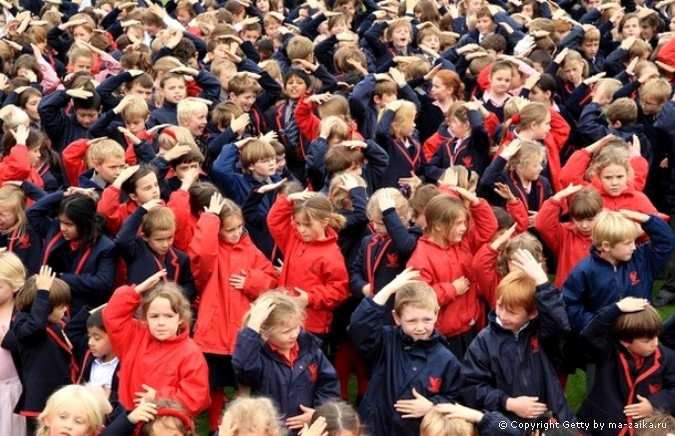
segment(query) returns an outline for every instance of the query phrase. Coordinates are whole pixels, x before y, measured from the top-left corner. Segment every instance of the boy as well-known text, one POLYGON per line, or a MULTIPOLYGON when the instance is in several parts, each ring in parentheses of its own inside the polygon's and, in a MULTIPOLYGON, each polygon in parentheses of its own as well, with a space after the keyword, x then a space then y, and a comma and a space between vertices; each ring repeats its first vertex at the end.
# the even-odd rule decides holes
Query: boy
POLYGON ((154 109, 153 100, 153 93, 154 81, 150 75, 139 70, 128 70, 115 75, 112 75, 105 79, 96 89, 102 99, 103 111, 114 109, 119 103, 121 98, 114 94, 122 85, 124 88, 124 95, 136 95, 141 97, 146 101, 148 105, 154 109))
POLYGON ((106 187, 112 184, 125 167, 125 151, 119 143, 107 138, 98 138, 96 139, 81 139, 70 144, 63 150, 62 158, 68 181, 71 186, 76 186, 87 189, 92 187, 100 196, 106 187), (92 168, 86 169, 85 162, 92 168))
POLYGON ((567 404, 562 387, 558 381, 553 364, 560 356, 564 338, 569 331, 569 325, 560 292, 550 282, 540 263, 527 250, 519 249, 515 253, 511 262, 517 269, 505 276, 499 284, 497 306, 488 316, 489 326, 480 332, 468 348, 462 366, 461 375, 462 385, 460 389, 464 402, 467 406, 481 410, 498 411, 517 423, 526 423, 550 410, 559 422, 576 422, 576 418, 567 404))
POLYGON ((206 129, 208 122, 208 108, 207 101, 199 98, 189 97, 182 101, 177 106, 177 111, 178 125, 187 128, 197 144, 201 153, 203 154, 203 169, 208 172, 211 168, 213 156, 209 152, 206 143, 206 129))
POLYGON ((56 91, 42 99, 38 107, 38 112, 42 121, 42 126, 51 140, 52 148, 60 153, 67 145, 76 140, 88 137, 88 129, 97 119, 101 110, 102 103, 100 95, 91 86, 91 90, 82 88, 56 91), (68 116, 65 111, 72 98, 73 110, 68 116))
POLYGON ((172 193, 181 188, 184 179, 189 171, 197 171, 199 174, 196 181, 210 181, 204 174, 201 166, 204 161, 204 157, 200 150, 195 147, 191 146, 187 153, 169 161, 169 165, 173 171, 167 174, 165 178, 160 181, 161 198, 167 202, 172 193))
POLYGON ((582 260, 572 271, 563 284, 562 292, 572 332, 580 333, 600 310, 626 296, 631 296, 648 299, 652 298, 652 289, 656 274, 663 268, 675 246, 675 236, 669 226, 660 218, 629 210, 621 210, 620 212, 602 211, 594 220, 591 236, 592 240, 591 255, 582 260), (638 222, 649 238, 649 242, 636 247, 635 240, 641 233, 635 222, 638 222))
POLYGON ((582 332, 582 336, 590 346, 597 368, 594 382, 587 397, 579 410, 579 418, 588 423, 594 423, 594 435, 617 435, 616 424, 626 426, 636 424, 658 409, 670 414, 675 413, 675 353, 659 344, 658 337, 663 327, 660 315, 649 303, 646 299, 627 297, 603 309, 582 332))
POLYGON ((376 435, 418 436, 421 419, 435 404, 456 401, 460 363, 444 345, 441 335, 433 328, 440 308, 434 292, 428 285, 415 280, 420 273, 407 268, 371 299, 367 298, 362 301, 352 316, 348 331, 360 355, 372 362, 372 376, 359 410, 363 425, 376 435), (397 326, 381 326, 387 300, 395 293, 395 299, 393 315, 397 326))

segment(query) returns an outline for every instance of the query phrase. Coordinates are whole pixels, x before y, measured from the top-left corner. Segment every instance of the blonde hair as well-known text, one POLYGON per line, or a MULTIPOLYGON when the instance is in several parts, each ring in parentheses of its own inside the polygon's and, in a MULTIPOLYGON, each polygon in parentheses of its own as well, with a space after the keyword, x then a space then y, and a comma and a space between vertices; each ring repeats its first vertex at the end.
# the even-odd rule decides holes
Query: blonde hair
POLYGON ((417 114, 417 110, 414 104, 410 101, 404 100, 402 105, 396 112, 391 124, 391 133, 395 136, 399 136, 404 126, 413 122, 417 114))
POLYGON ((371 196, 368 202, 366 211, 367 215, 370 220, 378 219, 382 219, 382 212, 379 207, 379 200, 383 195, 388 194, 394 197, 395 207, 397 215, 404 219, 404 225, 412 218, 412 209, 409 202, 399 190, 395 188, 382 188, 375 191, 371 196))
POLYGON ((412 307, 431 311, 437 314, 440 308, 436 295, 432 288, 426 283, 419 281, 415 281, 405 285, 395 293, 394 308, 397 315, 401 317, 403 310, 407 307, 412 307))
POLYGON ((208 107, 206 103, 200 99, 192 97, 187 97, 179 102, 177 106, 177 117, 179 125, 183 127, 189 123, 191 117, 193 117, 196 112, 201 111, 205 111, 208 115, 208 107))
POLYGON ((328 140, 329 144, 335 141, 340 141, 348 140, 350 136, 350 127, 344 119, 339 116, 330 115, 330 116, 323 117, 319 125, 319 130, 324 123, 331 122, 330 120, 335 120, 330 132, 328 140))
POLYGON ((143 295, 143 299, 141 305, 141 312, 143 320, 147 319, 147 313, 152 302, 158 298, 163 298, 169 301, 172 311, 178 314, 181 321, 178 334, 190 326, 192 315, 190 304, 179 285, 171 282, 161 282, 143 295))
POLYGON ((463 166, 459 165, 454 165, 450 167, 445 169, 441 175, 441 179, 445 178, 447 174, 455 173, 457 176, 457 186, 468 190, 475 193, 479 180, 479 176, 477 172, 470 170, 463 166))
POLYGON ((5 232, 6 234, 12 232, 16 227, 20 229, 16 237, 19 240, 25 233, 25 229, 28 223, 28 220, 26 214, 26 198, 25 194, 21 188, 13 185, 6 185, 1 187, 0 188, 0 205, 7 205, 13 210, 11 211, 16 217, 17 223, 14 225, 5 232))
POLYGON ((639 94, 641 100, 652 99, 656 101, 658 105, 661 105, 668 101, 672 90, 670 83, 664 78, 659 78, 654 80, 649 81, 640 87, 639 94))
POLYGON ((529 164, 535 156, 536 156, 542 159, 542 165, 544 165, 546 158, 546 151, 544 147, 537 143, 529 141, 522 141, 520 149, 517 151, 515 155, 510 158, 508 164, 509 169, 514 170, 521 166, 525 166, 529 164))
POLYGON ((91 145, 86 153, 86 160, 90 166, 104 163, 107 159, 111 157, 120 159, 124 159, 125 155, 125 149, 117 142, 110 139, 104 139, 91 145))
POLYGON ((267 159, 276 158, 276 153, 272 145, 265 141, 257 139, 254 139, 245 144, 240 153, 240 158, 242 170, 246 175, 250 173, 249 167, 262 160, 267 159))
POLYGON ((508 309, 525 309, 529 315, 536 311, 536 303, 535 298, 536 286, 536 282, 520 269, 517 269, 508 273, 500 282, 497 289, 498 297, 498 304, 508 309))
MULTIPOLYGON (((279 328, 292 324, 297 321, 300 325, 304 321, 305 313, 303 309, 298 305, 294 299, 287 294, 279 290, 275 290, 266 292, 260 295, 254 304, 264 298, 271 300, 275 306, 260 327, 260 332, 261 336, 265 337, 269 335, 279 328)), ((250 319, 250 311, 245 314, 242 325, 247 327, 250 319)))
POLYGON ((27 127, 31 126, 30 125, 30 118, 26 112, 20 108, 14 105, 10 104, 0 109, 0 117, 3 121, 3 131, 8 132, 16 128, 20 125, 27 127))
POLYGON ((145 99, 139 96, 131 94, 127 96, 128 102, 122 111, 121 115, 123 120, 126 122, 131 121, 136 118, 147 118, 150 112, 148 105, 145 99))
POLYGON ((223 421, 227 418, 233 423, 237 425, 238 432, 252 433, 265 432, 269 435, 278 436, 286 435, 287 431, 280 418, 280 416, 273 403, 269 398, 261 397, 240 397, 229 403, 229 404, 223 416, 223 421))
POLYGON ((303 219, 323 221, 324 220, 328 220, 328 226, 336 231, 340 231, 346 224, 346 218, 335 212, 333 206, 327 198, 317 194, 303 201, 296 202, 293 209, 293 216, 302 218, 303 219))
POLYGON ((614 93, 620 89, 623 85, 619 80, 611 78, 601 78, 596 84, 594 90, 594 94, 595 96, 604 100, 611 100, 614 93))
MULTIPOLYGON (((335 208, 344 210, 353 211, 354 209, 354 205, 349 192, 345 188, 345 179, 339 175, 332 178, 329 187, 328 198, 335 208)), ((364 179, 359 176, 353 175, 359 187, 365 188, 367 185, 364 179)))
POLYGON ((226 221, 232 217, 237 217, 243 221, 244 219, 242 211, 240 207, 233 201, 227 198, 223 198, 223 206, 219 214, 220 224, 221 228, 225 226, 226 221))
POLYGON ((462 200, 446 194, 440 194, 430 199, 425 208, 424 213, 427 224, 426 232, 433 232, 435 226, 439 226, 445 230, 454 228, 459 220, 464 217, 468 220, 471 216, 469 210, 462 200))
POLYGON ((582 67, 582 77, 587 78, 589 74, 589 68, 588 63, 582 56, 579 52, 574 50, 570 50, 565 57, 563 61, 560 66, 561 67, 558 73, 562 77, 564 67, 572 62, 576 62, 581 63, 582 67))
POLYGON ((593 155, 590 170, 599 177, 604 169, 612 165, 617 165, 626 169, 628 178, 632 176, 632 168, 630 165, 630 157, 628 149, 622 139, 620 142, 606 145, 598 152, 593 155))
POLYGON ((323 119, 329 116, 336 116, 342 118, 344 122, 349 122, 351 120, 350 115, 349 104, 346 98, 340 95, 334 95, 324 103, 318 106, 318 110, 320 118, 323 119))
POLYGON ((524 249, 530 252, 539 263, 543 263, 545 259, 541 242, 535 237, 527 232, 521 234, 508 241, 504 247, 499 253, 497 259, 496 268, 499 275, 503 277, 509 273, 509 261, 512 255, 519 249, 524 249))
POLYGON ((199 149, 191 133, 187 128, 178 126, 169 126, 163 130, 157 139, 157 144, 160 149, 169 150, 180 144, 185 145, 189 145, 197 149, 199 149))
POLYGON ((592 227, 592 242, 593 246, 599 249, 605 241, 612 247, 621 242, 629 240, 634 240, 639 236, 640 232, 638 225, 618 212, 605 210, 599 213, 594 220, 592 227))
POLYGON ((175 231, 177 227, 176 217, 171 209, 167 207, 157 207, 148 211, 143 217, 142 222, 140 227, 141 233, 147 237, 151 236, 154 231, 175 231))
POLYGON ((0 252, 0 282, 5 282, 15 290, 21 288, 26 283, 26 270, 20 258, 15 253, 5 251, 7 252, 0 252))
POLYGON ((458 418, 449 418, 444 414, 432 408, 423 418, 420 427, 420 436, 477 436, 478 434, 474 425, 468 421, 458 418))
POLYGON ((81 385, 67 385, 54 392, 48 399, 45 407, 38 417, 39 425, 36 436, 49 436, 49 426, 46 421, 58 414, 67 411, 72 410, 73 406, 78 405, 83 409, 86 415, 88 423, 90 436, 94 436, 100 431, 105 419, 106 410, 111 406, 105 402, 102 396, 96 394, 90 389, 81 385))

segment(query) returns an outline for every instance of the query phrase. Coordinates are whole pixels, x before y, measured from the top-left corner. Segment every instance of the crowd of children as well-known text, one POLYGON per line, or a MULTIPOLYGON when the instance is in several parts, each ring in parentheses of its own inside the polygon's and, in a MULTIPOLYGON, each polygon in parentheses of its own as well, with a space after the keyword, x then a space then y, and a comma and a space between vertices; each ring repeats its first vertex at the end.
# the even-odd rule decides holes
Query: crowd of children
POLYGON ((675 431, 675 320, 664 324, 654 307, 675 302, 675 156, 675 1, 639 0, 383 0, 161 0, 0 0, 0 249, 0 435, 193 435, 201 413, 211 435, 529 435, 536 426, 596 435, 660 435, 675 431), (588 391, 579 411, 573 411, 564 394, 568 374, 585 371, 588 391), (356 374, 358 412, 347 403, 351 373, 356 374), (665 276, 662 293, 654 300, 654 283, 665 276))

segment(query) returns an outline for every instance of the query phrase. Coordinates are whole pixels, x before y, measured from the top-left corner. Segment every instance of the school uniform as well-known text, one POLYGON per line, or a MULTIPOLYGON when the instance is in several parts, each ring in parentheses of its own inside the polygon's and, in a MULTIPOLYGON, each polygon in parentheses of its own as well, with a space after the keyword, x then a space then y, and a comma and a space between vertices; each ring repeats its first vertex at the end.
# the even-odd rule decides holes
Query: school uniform
MULTIPOLYGON (((400 55, 404 56, 413 55, 418 53, 410 43, 403 49, 397 49, 392 44, 381 40, 381 36, 388 26, 387 22, 375 22, 363 35, 365 43, 365 49, 371 53, 375 59, 376 68, 376 72, 381 73, 386 72, 393 63, 393 58, 400 55)), ((410 40, 414 40, 414 35, 412 30, 410 33, 410 40)))
POLYGON ((505 408, 506 399, 522 396, 538 397, 560 422, 576 422, 576 418, 567 403, 554 366, 560 359, 563 341, 570 329, 560 291, 548 283, 537 286, 535 295, 538 317, 530 321, 517 333, 502 327, 494 310, 489 315, 489 326, 481 331, 469 347, 462 363, 460 389, 464 404, 475 409, 501 412, 509 419, 520 424, 531 421, 519 417, 505 408))
POLYGON ((0 247, 5 247, 7 251, 12 252, 20 258, 27 271, 28 275, 37 274, 41 265, 43 240, 28 223, 23 229, 16 228, 10 232, 0 234, 0 247))
POLYGON ((552 196, 553 192, 549 180, 545 177, 540 175, 538 179, 531 182, 531 187, 529 192, 526 191, 520 179, 514 170, 506 170, 507 160, 500 156, 496 156, 492 162, 486 169, 480 180, 479 185, 478 195, 489 199, 491 204, 501 206, 505 206, 505 200, 493 192, 495 183, 500 182, 506 184, 514 195, 525 205, 528 210, 534 211, 538 211, 545 200, 552 196))
POLYGON ((396 114, 393 110, 385 110, 381 118, 376 127, 375 140, 389 155, 389 164, 381 182, 381 187, 392 187, 399 188, 398 180, 401 178, 409 178, 413 172, 423 179, 426 162, 421 145, 416 134, 404 140, 393 137, 390 132, 392 123, 396 114))
POLYGON ((177 116, 177 104, 169 101, 165 99, 163 102, 161 107, 158 107, 151 111, 150 115, 146 124, 147 128, 151 128, 157 125, 165 124, 178 125, 177 116))
POLYGON ((3 157, 0 163, 0 184, 10 181, 29 181, 42 189, 44 186, 44 182, 36 168, 32 167, 27 146, 23 144, 15 144, 10 150, 9 154, 3 157))
POLYGON ((306 178, 305 167, 305 162, 308 150, 311 140, 300 133, 298 126, 294 118, 294 111, 298 101, 285 100, 274 108, 268 116, 272 130, 279 132, 279 141, 284 145, 285 151, 285 155, 288 168, 297 180, 304 182, 306 178))
POLYGON ((116 235, 124 222, 139 206, 135 201, 129 199, 124 202, 120 201, 124 198, 122 191, 113 185, 110 185, 105 188, 97 205, 97 212, 106 218, 105 225, 107 232, 111 235, 116 235))
POLYGON ((634 252, 630 260, 613 264, 601 258, 597 248, 591 247, 589 256, 582 260, 571 272, 565 281, 562 290, 568 316, 573 332, 581 332, 601 309, 629 296, 651 300, 653 283, 657 274, 666 264, 675 246, 675 235, 667 223, 655 216, 651 216, 642 226, 650 241, 638 246, 634 252))
POLYGON ((90 245, 85 247, 81 246, 75 241, 66 241, 61 233, 59 220, 48 217, 49 212, 58 207, 63 198, 63 192, 56 192, 43 197, 26 211, 29 223, 44 240, 44 245, 42 255, 42 264, 50 265, 60 278, 69 285, 72 297, 70 308, 74 314, 84 306, 96 307, 108 301, 113 290, 116 269, 115 260, 114 244, 112 240, 102 234, 90 245))
POLYGON ((594 382, 587 397, 579 409, 579 419, 584 422, 591 423, 592 434, 601 436, 608 435, 633 435, 633 430, 627 427, 617 431, 616 424, 635 425, 640 421, 626 416, 623 411, 626 406, 639 403, 638 395, 647 399, 655 410, 659 410, 672 415, 675 411, 675 352, 661 345, 651 355, 644 357, 634 355, 618 342, 610 337, 610 331, 613 323, 622 313, 616 304, 611 304, 598 313, 582 332, 582 336, 588 343, 593 353, 596 366, 594 382), (593 423, 604 424, 601 428, 593 423))
POLYGON ((42 99, 38 107, 38 112, 42 121, 42 127, 45 131, 50 139, 52 148, 60 153, 67 145, 76 140, 88 137, 88 128, 81 125, 78 121, 74 110, 70 113, 66 115, 65 108, 69 105, 71 99, 64 90, 53 92, 42 99))
POLYGON ((403 418, 401 413, 395 411, 394 404, 400 400, 414 399, 413 389, 433 403, 455 403, 458 399, 458 393, 460 364, 456 357, 447 349, 440 334, 434 330, 430 338, 425 340, 414 340, 403 332, 400 327, 382 326, 382 319, 386 308, 375 303, 369 298, 363 299, 352 316, 351 323, 348 331, 360 355, 372 361, 373 370, 367 391, 359 408, 359 414, 364 425, 372 434, 385 435, 418 436, 421 418, 415 419, 403 418))
POLYGON ((184 328, 175 338, 162 341, 153 338, 145 323, 133 317, 141 302, 142 296, 129 286, 123 286, 117 290, 103 312, 103 320, 112 345, 120 361, 122 369, 119 374, 119 401, 127 410, 133 410, 135 406, 133 402, 135 392, 142 391, 142 383, 157 389, 156 397, 169 399, 179 402, 192 417, 196 416, 208 407, 209 403, 208 371, 206 362, 200 350, 189 336, 189 328, 184 328))
POLYGON ((186 253, 172 246, 164 256, 154 253, 147 243, 137 234, 144 218, 148 211, 144 208, 139 207, 126 219, 116 237, 114 245, 125 261, 127 266, 127 283, 139 284, 154 274, 164 269, 167 273, 164 280, 178 284, 188 300, 193 301, 197 295, 194 278, 190 266, 190 259, 186 253))
POLYGON ((178 249, 187 252, 198 219, 192 214, 190 206, 190 195, 188 191, 179 189, 171 193, 167 205, 175 215, 177 225, 173 245, 178 249))

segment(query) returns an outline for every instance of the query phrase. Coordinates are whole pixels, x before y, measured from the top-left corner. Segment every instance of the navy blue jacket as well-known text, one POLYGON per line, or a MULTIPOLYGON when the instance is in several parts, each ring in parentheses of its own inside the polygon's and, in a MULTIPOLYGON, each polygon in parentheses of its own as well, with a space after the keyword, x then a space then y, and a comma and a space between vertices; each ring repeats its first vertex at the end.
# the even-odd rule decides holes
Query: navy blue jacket
POLYGON ((638 403, 637 395, 647 398, 655 410, 659 409, 669 414, 675 414, 675 352, 662 346, 657 347, 654 353, 638 362, 634 356, 616 340, 611 339, 610 330, 613 323, 622 313, 615 303, 603 309, 586 327, 582 332, 582 336, 590 346, 597 366, 594 383, 578 414, 581 421, 589 423, 604 423, 604 428, 601 432, 596 426, 593 435, 615 435, 619 433, 614 429, 609 429, 609 423, 634 423, 633 419, 625 417, 623 410, 628 405, 638 403))
POLYGON ((580 261, 570 274, 563 284, 562 291, 570 324, 573 332, 580 333, 600 310, 629 296, 651 300, 653 284, 657 273, 665 266, 675 246, 675 236, 667 223, 654 215, 641 226, 651 240, 637 247, 630 260, 613 265, 600 257, 597 250, 591 246, 591 255, 580 261))
POLYGON ((393 137, 390 132, 391 126, 396 114, 393 110, 385 110, 376 127, 375 140, 389 155, 389 164, 380 186, 383 187, 392 187, 399 188, 398 180, 401 178, 407 178, 411 177, 411 172, 415 172, 424 181, 424 168, 426 163, 424 154, 416 133, 409 138, 411 145, 407 148, 402 141, 393 137))
POLYGON ((177 104, 166 100, 162 104, 162 106, 157 108, 152 111, 146 123, 147 128, 151 128, 157 125, 165 124, 178 125, 177 114, 177 104))
POLYGON ((42 253, 42 239, 30 225, 26 225, 23 231, 23 235, 19 237, 19 228, 7 233, 0 234, 0 247, 4 247, 9 251, 15 253, 21 260, 27 271, 28 275, 32 275, 38 273, 41 265, 42 253))
POLYGON ((395 410, 394 405, 398 400, 414 399, 413 389, 435 404, 457 401, 460 365, 457 359, 444 344, 441 335, 435 329, 430 339, 415 341, 403 332, 400 327, 382 326, 382 320, 386 307, 374 303, 372 299, 367 298, 362 300, 352 316, 348 332, 360 355, 373 363, 372 376, 367 390, 359 409, 360 418, 370 433, 376 435, 418 436, 421 419, 404 419, 400 413, 395 410))
POLYGON ((42 127, 50 139, 52 148, 60 153, 67 145, 76 140, 83 138, 88 137, 88 129, 80 124, 77 120, 74 110, 68 114, 65 113, 65 109, 70 102, 71 98, 63 91, 56 91, 44 97, 39 103, 38 110, 42 123, 42 127))
POLYGON ((339 384, 335 370, 321 350, 321 342, 308 332, 302 331, 298 337, 299 353, 291 367, 282 356, 271 349, 257 332, 246 327, 238 333, 234 352, 232 358, 232 364, 240 382, 251 388, 251 394, 269 397, 275 404, 282 417, 288 418, 301 414, 300 405, 313 408, 329 401, 339 399, 340 395, 339 384))
POLYGON ((76 313, 84 306, 97 307, 107 302, 114 291, 114 287, 116 271, 116 261, 113 241, 105 235, 99 236, 91 247, 80 247, 73 253, 72 260, 60 255, 64 250, 69 250, 68 243, 64 238, 60 230, 60 224, 58 220, 50 217, 50 212, 58 208, 63 198, 63 192, 58 191, 44 197, 31 206, 26 212, 30 224, 40 236, 44 238, 44 245, 42 255, 42 264, 47 264, 55 267, 55 272, 60 273, 59 277, 69 285, 72 297, 71 304, 71 312, 76 313))
POLYGON ((557 377, 553 362, 559 360, 564 339, 570 330, 561 294, 557 288, 547 282, 537 287, 535 295, 538 316, 521 329, 517 334, 503 327, 499 324, 494 310, 489 313, 489 326, 481 331, 468 348, 462 364, 461 378, 462 382, 461 393, 465 405, 481 410, 499 411, 515 422, 522 423, 526 421, 505 409, 507 399, 522 396, 538 397, 560 421, 576 422, 574 414, 567 404, 563 390, 557 377))
POLYGON ((503 157, 497 156, 485 170, 479 182, 478 195, 487 199, 491 204, 503 207, 506 205, 505 200, 494 193, 494 187, 495 183, 500 182, 506 184, 518 199, 526 206, 528 210, 538 211, 545 200, 553 195, 552 189, 549 180, 541 174, 539 179, 531 183, 531 189, 529 194, 524 188, 515 171, 505 169, 507 162, 503 157))
POLYGON ((115 247, 125 260, 127 265, 127 284, 138 284, 144 281, 152 275, 163 269, 167 271, 166 280, 178 284, 189 301, 193 301, 196 296, 196 289, 188 255, 182 251, 172 246, 163 258, 153 252, 147 243, 137 234, 147 210, 143 207, 138 207, 123 223, 115 239, 115 247))
POLYGON ((74 357, 64 336, 61 325, 48 323, 48 318, 53 308, 49 301, 49 292, 45 290, 38 290, 34 301, 29 312, 17 312, 10 325, 10 329, 2 342, 2 347, 11 351, 13 355, 18 355, 20 362, 20 377, 23 387, 22 395, 15 409, 15 413, 21 412, 25 416, 36 417, 44 408, 48 397, 61 386, 74 383, 77 370, 74 357))

